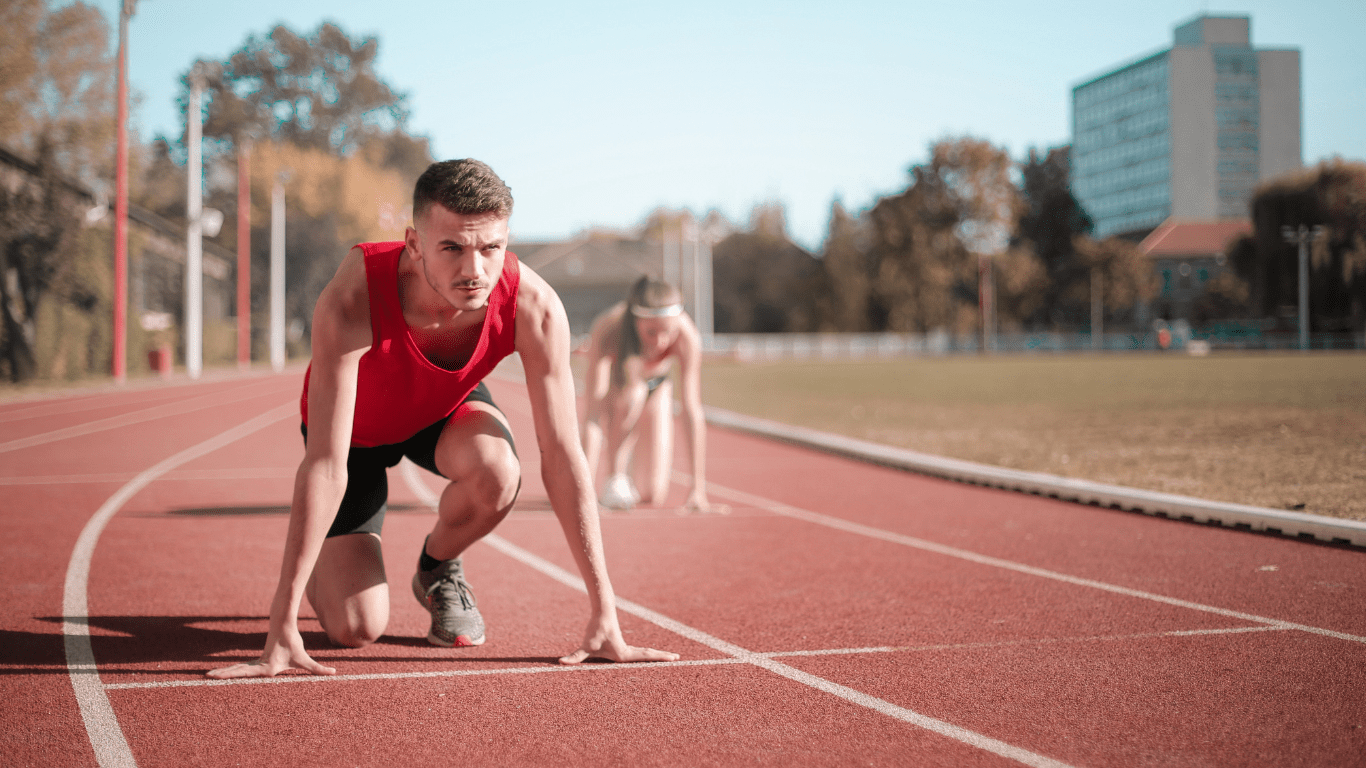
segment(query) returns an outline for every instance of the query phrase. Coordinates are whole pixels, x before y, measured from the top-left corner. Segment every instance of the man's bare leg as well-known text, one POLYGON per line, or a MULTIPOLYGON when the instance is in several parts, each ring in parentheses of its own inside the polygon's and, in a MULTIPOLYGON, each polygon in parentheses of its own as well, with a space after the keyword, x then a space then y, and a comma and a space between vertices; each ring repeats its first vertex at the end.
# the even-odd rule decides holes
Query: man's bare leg
POLYGON ((471 545, 492 531, 506 516, 514 503, 520 484, 520 464, 503 431, 507 426, 504 417, 492 406, 476 401, 464 404, 442 431, 435 452, 436 466, 450 481, 442 493, 438 507, 438 520, 426 543, 426 553, 435 560, 455 559, 471 545))
POLYGON ((332 537, 325 540, 306 588, 306 595, 328 637, 336 644, 348 647, 363 647, 377 640, 386 629, 389 610, 389 597, 379 536, 372 533, 359 533, 332 537))
POLYGON ((671 480, 673 437, 673 424, 671 382, 665 380, 649 395, 638 423, 635 457, 632 462, 634 483, 641 494, 641 503, 649 505, 660 505, 666 501, 671 480))

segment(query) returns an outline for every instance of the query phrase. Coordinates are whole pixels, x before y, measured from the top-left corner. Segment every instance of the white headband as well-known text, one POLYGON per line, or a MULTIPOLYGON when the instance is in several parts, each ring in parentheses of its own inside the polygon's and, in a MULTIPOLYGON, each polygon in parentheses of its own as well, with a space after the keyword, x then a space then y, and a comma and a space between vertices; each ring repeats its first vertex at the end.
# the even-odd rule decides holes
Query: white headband
POLYGON ((664 318, 677 316, 683 314, 683 308, 682 304, 676 303, 669 305, 655 308, 632 305, 630 308, 631 314, 638 318, 664 318))

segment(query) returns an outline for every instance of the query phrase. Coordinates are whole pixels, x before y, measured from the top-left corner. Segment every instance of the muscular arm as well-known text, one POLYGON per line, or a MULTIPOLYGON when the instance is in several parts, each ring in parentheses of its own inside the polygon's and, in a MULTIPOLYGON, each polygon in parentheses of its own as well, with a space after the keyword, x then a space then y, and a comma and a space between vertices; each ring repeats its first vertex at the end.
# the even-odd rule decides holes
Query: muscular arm
POLYGON ((312 336, 313 355, 308 394, 309 434, 305 456, 297 472, 281 571, 271 608, 269 630, 265 650, 258 661, 210 671, 209 676, 219 678, 272 676, 287 668, 298 668, 318 674, 335 674, 335 670, 317 663, 305 651, 297 626, 297 616, 308 580, 347 485, 347 461, 355 403, 359 360, 372 343, 363 262, 360 250, 354 248, 320 297, 315 309, 312 336))
POLYGON ((560 301, 547 284, 531 270, 523 266, 518 300, 516 349, 522 359, 541 457, 542 477, 547 493, 588 591, 591 617, 581 649, 561 659, 562 663, 575 664, 593 656, 618 661, 676 661, 677 654, 629 646, 623 641, 616 614, 615 598, 606 569, 596 501, 586 459, 580 447, 575 412, 575 396, 569 362, 570 340, 568 322, 560 301))

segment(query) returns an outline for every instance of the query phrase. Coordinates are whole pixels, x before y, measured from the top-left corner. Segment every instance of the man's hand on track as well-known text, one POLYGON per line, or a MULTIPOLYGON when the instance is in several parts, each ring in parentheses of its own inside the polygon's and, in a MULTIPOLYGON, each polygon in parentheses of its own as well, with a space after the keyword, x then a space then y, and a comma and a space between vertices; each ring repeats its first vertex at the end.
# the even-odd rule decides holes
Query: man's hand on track
POLYGON ((287 669, 297 669, 317 675, 336 675, 336 669, 322 665, 311 658, 304 648, 302 639, 297 630, 293 632, 285 632, 285 642, 278 641, 273 631, 268 637, 266 647, 261 657, 255 662, 237 664, 208 671, 206 676, 216 679, 226 679, 272 677, 287 669))
POLYGON ((623 639, 614 619, 609 627, 592 621, 580 650, 559 659, 559 664, 570 665, 579 664, 591 658, 603 659, 615 662, 667 662, 676 661, 680 658, 679 654, 655 649, 630 646, 623 639))

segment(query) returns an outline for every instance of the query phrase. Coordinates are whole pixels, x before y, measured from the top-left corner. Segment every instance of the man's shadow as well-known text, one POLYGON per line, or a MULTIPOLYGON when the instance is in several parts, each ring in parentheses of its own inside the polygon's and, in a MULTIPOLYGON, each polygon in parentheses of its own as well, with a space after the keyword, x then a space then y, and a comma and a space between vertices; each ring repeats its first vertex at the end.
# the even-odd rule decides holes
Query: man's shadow
MULTIPOLYGON (((141 674, 186 674, 185 662, 201 662, 208 668, 257 660, 268 637, 264 629, 238 631, 216 625, 239 624, 264 628, 269 618, 258 616, 93 616, 86 620, 91 630, 90 642, 97 664, 136 667, 125 671, 141 674), (176 663, 177 669, 154 669, 158 663, 176 663)), ((322 631, 300 631, 306 646, 318 660, 376 663, 415 662, 556 664, 558 657, 498 657, 455 655, 414 655, 405 648, 425 648, 440 652, 423 637, 385 635, 366 649, 347 649, 333 644, 322 631)), ((65 619, 57 615, 37 618, 54 626, 52 633, 0 630, 0 674, 67 674, 64 635, 60 632, 65 619)))

